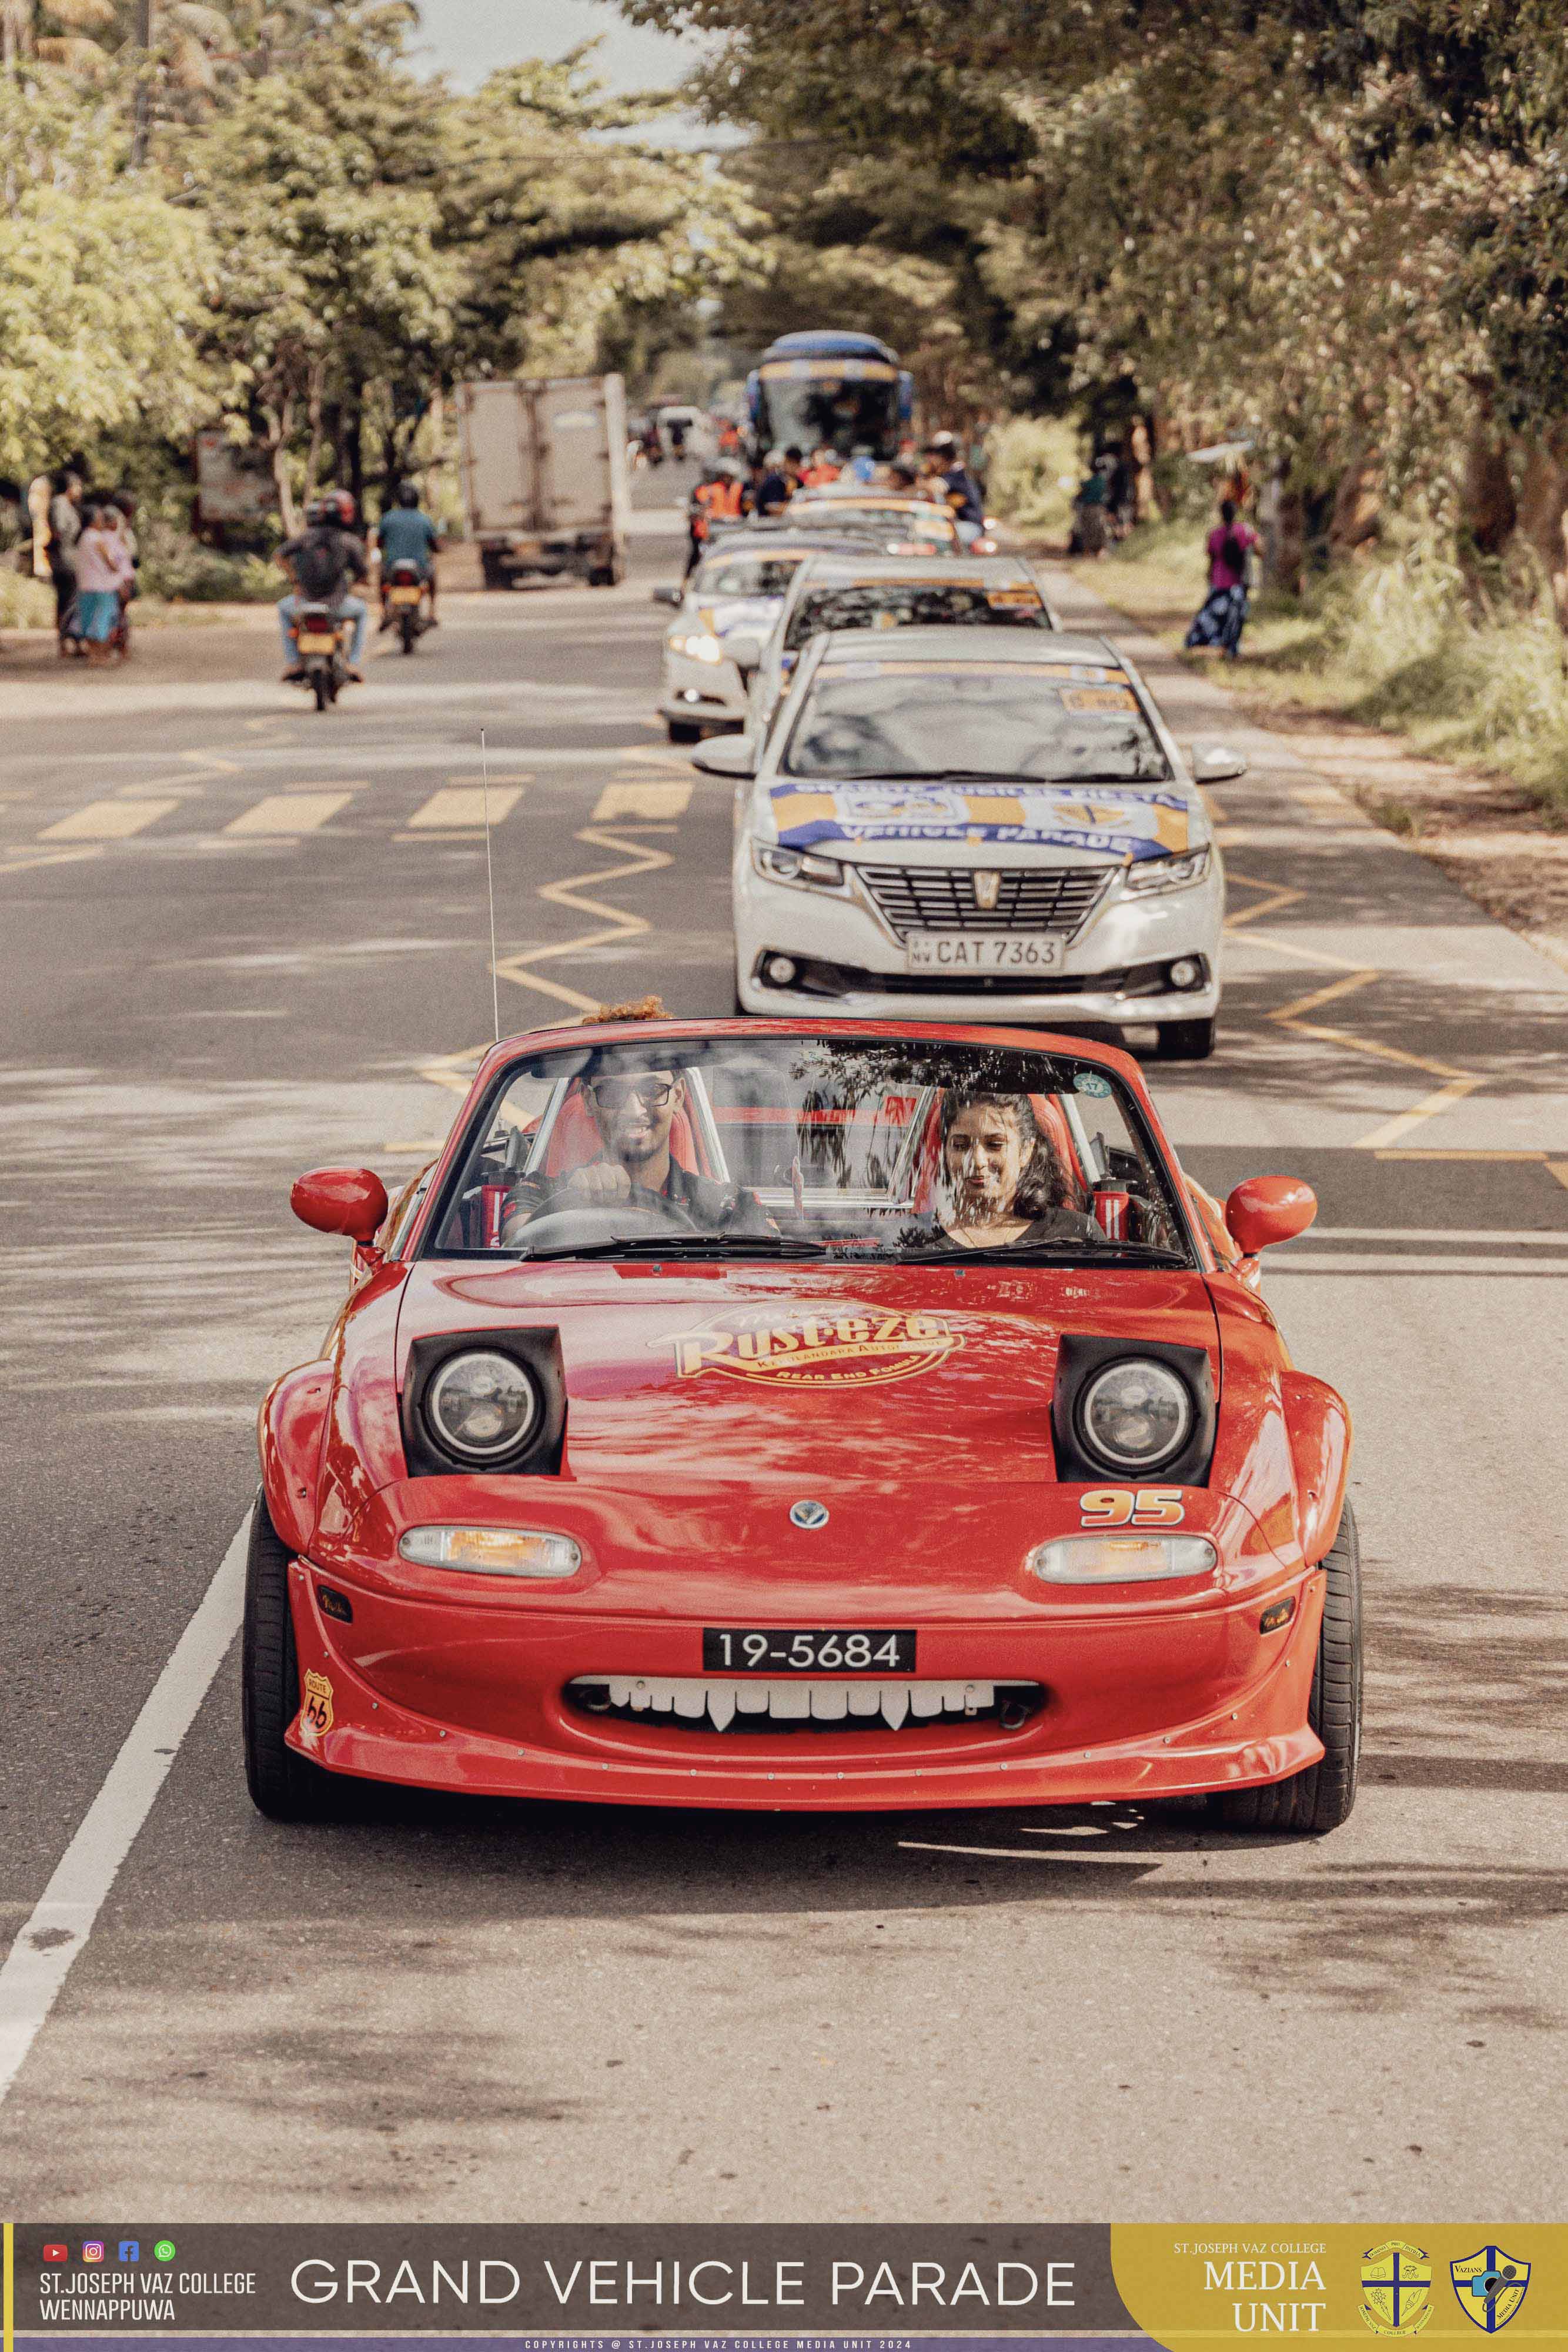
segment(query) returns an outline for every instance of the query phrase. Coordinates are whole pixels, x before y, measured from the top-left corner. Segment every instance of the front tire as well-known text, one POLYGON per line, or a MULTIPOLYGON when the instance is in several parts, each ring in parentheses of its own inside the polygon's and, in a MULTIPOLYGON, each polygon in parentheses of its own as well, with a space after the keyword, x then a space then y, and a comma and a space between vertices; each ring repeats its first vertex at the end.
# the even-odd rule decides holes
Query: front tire
POLYGON ((319 667, 312 672, 311 680, 318 712, 324 711, 333 698, 331 681, 329 674, 324 668, 319 667))
POLYGON ((482 581, 486 590, 503 590, 510 587, 510 572, 500 555, 486 549, 481 549, 482 581))
POLYGON ((1208 1059, 1216 1048, 1217 1019, 1211 1018, 1185 1020, 1161 1024, 1157 1031, 1157 1054, 1162 1060, 1196 1061, 1208 1059))
POLYGON ((667 740, 673 744, 690 744, 697 742, 703 739, 704 730, 698 722, 671 719, 666 721, 667 740))
POLYGON ((339 1789, 335 1779, 287 1746, 285 1736, 299 1705, 299 1677, 288 1593, 289 1553, 273 1527, 263 1490, 258 1489, 252 1516, 247 1562, 242 1653, 242 1729, 247 1786, 254 1805, 269 1819, 291 1822, 332 1819, 339 1808, 339 1789))
POLYGON ((1357 1789, 1363 1719, 1363 1654, 1360 1552, 1353 1508, 1347 1497, 1334 1542, 1322 1563, 1326 1577, 1322 1622, 1309 1704, 1309 1724, 1324 1744, 1323 1759, 1281 1782, 1221 1795, 1218 1801, 1220 1819, 1230 1827, 1321 1834, 1342 1826, 1353 1811, 1357 1789))
POLYGON ((411 615, 405 615, 401 622, 401 632, 402 650, 404 656, 412 656, 420 632, 417 619, 411 615))

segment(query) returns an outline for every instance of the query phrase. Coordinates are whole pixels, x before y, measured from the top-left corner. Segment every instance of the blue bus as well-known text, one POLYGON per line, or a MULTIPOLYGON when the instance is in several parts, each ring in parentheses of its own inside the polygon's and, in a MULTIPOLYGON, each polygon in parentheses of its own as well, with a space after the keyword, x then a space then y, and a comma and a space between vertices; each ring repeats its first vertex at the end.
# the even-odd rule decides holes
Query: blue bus
POLYGON ((767 350, 747 381, 747 402, 755 453, 795 446, 806 452, 824 445, 846 457, 858 447, 867 447, 879 459, 892 458, 913 420, 914 378, 899 367, 897 354, 874 336, 849 331, 812 331, 781 335, 767 350))

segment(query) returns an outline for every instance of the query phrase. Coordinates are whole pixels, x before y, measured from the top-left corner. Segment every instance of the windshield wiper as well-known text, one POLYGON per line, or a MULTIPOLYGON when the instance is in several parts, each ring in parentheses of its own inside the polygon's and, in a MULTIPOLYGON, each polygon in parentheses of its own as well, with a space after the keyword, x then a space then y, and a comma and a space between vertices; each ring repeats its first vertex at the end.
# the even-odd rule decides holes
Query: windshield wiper
POLYGON ((529 1261, 596 1257, 692 1258, 742 1255, 770 1258, 814 1258, 826 1255, 825 1244, 810 1239, 766 1234, 700 1234, 679 1231, 664 1237, 646 1234, 518 1252, 519 1256, 529 1261))
POLYGON ((1102 1244, 1040 1242, 998 1244, 995 1247, 912 1249, 899 1255, 899 1263, 915 1265, 1020 1264, 1090 1267, 1119 1263, 1187 1267, 1191 1262, 1183 1253, 1154 1244, 1107 1242, 1102 1244))

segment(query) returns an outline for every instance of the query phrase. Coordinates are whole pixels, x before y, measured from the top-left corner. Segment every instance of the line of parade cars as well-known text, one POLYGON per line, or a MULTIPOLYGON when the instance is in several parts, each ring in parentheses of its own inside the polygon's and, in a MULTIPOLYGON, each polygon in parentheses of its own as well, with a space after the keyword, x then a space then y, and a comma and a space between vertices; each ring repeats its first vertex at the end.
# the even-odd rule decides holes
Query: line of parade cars
POLYGON ((677 608, 665 635, 661 709, 673 740, 695 743, 696 765, 737 782, 733 887, 737 1011, 757 1015, 832 1011, 1152 1031, 1162 1056, 1201 1060, 1214 1049, 1225 877, 1197 785, 1241 774, 1245 761, 1221 745, 1185 753, 1133 666, 1101 636, 1064 633, 1030 565, 917 497, 800 494, 779 519, 719 532, 685 589, 657 592, 677 608))
POLYGON ((261 1486, 251 1522, 242 1682, 246 1780, 271 1818, 328 1818, 364 1782, 477 1795, 779 1811, 1172 1801, 1242 1829, 1333 1830, 1355 1801, 1362 1726, 1360 1575, 1343 1401, 1292 1362, 1260 1292, 1259 1253, 1312 1223, 1313 1194, 1290 1177, 1249 1177, 1220 1204, 1181 1168, 1134 1058, 1071 1032, 1153 1024, 1165 1050, 1202 1056, 1212 1044, 1223 876, 1196 784, 1241 763, 1186 759, 1134 668, 1103 639, 1062 631, 1029 565, 959 540, 946 515, 877 500, 809 500, 712 543, 670 624, 664 709, 700 766, 736 783, 737 1016, 683 1020, 630 1006, 496 1043, 439 1153, 392 1200, 371 1170, 316 1169, 293 1187, 298 1217, 354 1244, 349 1295, 319 1355, 276 1382, 260 1413, 261 1486))

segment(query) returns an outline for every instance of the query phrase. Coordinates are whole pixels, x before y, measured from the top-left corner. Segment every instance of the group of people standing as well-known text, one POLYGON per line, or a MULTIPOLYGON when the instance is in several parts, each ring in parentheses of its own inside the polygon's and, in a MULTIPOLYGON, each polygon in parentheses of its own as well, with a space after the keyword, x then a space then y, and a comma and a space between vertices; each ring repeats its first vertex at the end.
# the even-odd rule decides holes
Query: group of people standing
POLYGON ((706 466, 688 502, 688 575, 699 562, 716 523, 753 516, 762 520, 781 513, 798 491, 837 482, 905 496, 925 495, 946 506, 960 522, 984 522, 984 452, 981 446, 965 454, 952 431, 936 432, 921 452, 912 439, 903 445, 894 459, 879 461, 871 446, 858 444, 847 457, 824 444, 809 452, 795 445, 755 459, 748 467, 735 460, 706 466))
POLYGON ((48 578, 55 593, 57 645, 61 658, 83 657, 99 664, 129 654, 128 606, 136 593, 140 556, 134 526, 136 499, 123 488, 104 492, 89 488, 84 468, 72 464, 29 484, 26 501, 31 526, 31 567, 36 576, 48 578))

